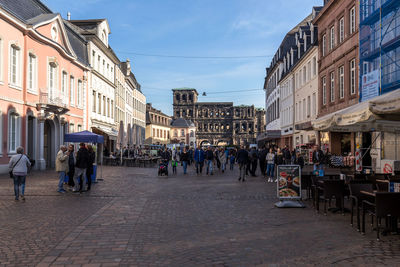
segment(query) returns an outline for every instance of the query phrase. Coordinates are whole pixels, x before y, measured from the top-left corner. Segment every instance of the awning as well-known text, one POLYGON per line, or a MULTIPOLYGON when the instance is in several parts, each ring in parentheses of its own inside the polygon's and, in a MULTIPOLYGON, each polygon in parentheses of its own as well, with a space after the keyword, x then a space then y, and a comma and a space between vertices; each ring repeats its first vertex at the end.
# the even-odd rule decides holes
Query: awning
POLYGON ((97 126, 95 127, 91 127, 93 128, 101 132, 102 132, 108 136, 110 140, 112 140, 116 141, 117 139, 117 137, 118 133, 114 130, 111 128, 101 126, 97 126))
POLYGON ((262 133, 261 134, 257 136, 257 141, 271 141, 269 140, 279 139, 281 136, 281 130, 267 130, 266 132, 262 133))
MULTIPOLYGON (((330 114, 324 116, 312 122, 313 128, 319 131, 348 132, 359 132, 382 131, 400 131, 400 116, 393 116, 395 113, 390 113, 391 116, 384 116, 384 114, 375 113, 373 108, 379 105, 378 103, 389 106, 390 99, 394 99, 394 95, 399 95, 399 92, 394 91, 390 93, 376 97, 368 101, 362 102, 330 114)), ((394 112, 395 108, 387 109, 392 111, 389 112, 394 112)))
POLYGON ((382 98, 370 101, 370 109, 373 113, 383 115, 400 115, 400 89, 396 90, 388 93, 381 96, 382 98))

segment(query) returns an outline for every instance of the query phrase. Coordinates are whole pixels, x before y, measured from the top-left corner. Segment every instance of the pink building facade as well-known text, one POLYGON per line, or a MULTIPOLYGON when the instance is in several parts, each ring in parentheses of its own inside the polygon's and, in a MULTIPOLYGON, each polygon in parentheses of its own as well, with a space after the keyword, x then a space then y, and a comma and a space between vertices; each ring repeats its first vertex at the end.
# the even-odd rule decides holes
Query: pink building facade
POLYGON ((60 145, 64 143, 63 137, 64 133, 84 130, 88 128, 87 96, 87 80, 89 69, 87 59, 86 41, 58 14, 53 13, 39 1, 29 0, 21 1, 0 1, 0 93, 0 141, 0 172, 6 172, 10 157, 16 153, 17 146, 22 146, 28 156, 36 161, 36 169, 54 168, 56 155, 60 145), (15 2, 24 2, 23 5, 16 5, 15 2))

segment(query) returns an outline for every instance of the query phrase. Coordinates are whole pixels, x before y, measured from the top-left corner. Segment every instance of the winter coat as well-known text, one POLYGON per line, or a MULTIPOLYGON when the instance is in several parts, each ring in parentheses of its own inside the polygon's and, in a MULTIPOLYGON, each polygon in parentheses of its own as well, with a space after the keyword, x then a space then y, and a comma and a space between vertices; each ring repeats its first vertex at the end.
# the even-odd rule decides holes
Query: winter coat
POLYGON ((194 153, 194 160, 197 162, 204 162, 205 156, 205 154, 203 150, 201 149, 196 149, 194 153))
POLYGON ((69 170, 68 162, 69 156, 61 150, 60 149, 58 153, 57 153, 55 165, 56 165, 56 172, 63 172, 67 173, 69 170))
POLYGON ((85 169, 88 167, 89 157, 89 153, 87 149, 85 148, 80 148, 77 153, 76 162, 75 166, 78 168, 85 169))
POLYGON ((227 158, 225 152, 226 151, 220 151, 219 153, 219 157, 221 164, 226 164, 227 162, 227 158))
POLYGON ((237 161, 240 165, 241 163, 246 164, 249 160, 249 154, 247 150, 241 149, 240 149, 237 154, 237 161))

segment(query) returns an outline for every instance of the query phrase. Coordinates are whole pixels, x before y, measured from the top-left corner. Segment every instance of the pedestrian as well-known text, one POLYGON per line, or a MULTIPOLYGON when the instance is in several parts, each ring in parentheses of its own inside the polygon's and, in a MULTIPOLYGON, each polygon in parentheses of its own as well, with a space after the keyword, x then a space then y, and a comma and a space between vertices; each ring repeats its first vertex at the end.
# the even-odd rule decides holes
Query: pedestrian
POLYGON ((216 162, 217 166, 217 167, 220 171, 221 167, 221 162, 219 156, 219 148, 216 148, 214 152, 214 158, 216 162))
POLYGON ((70 144, 68 147, 69 156, 68 161, 68 186, 72 189, 75 185, 73 178, 74 178, 75 170, 75 165, 76 159, 74 153, 74 145, 70 144))
POLYGON ((80 176, 82 181, 83 180, 86 173, 86 170, 88 166, 89 156, 88 150, 87 149, 85 145, 85 143, 80 143, 80 147, 77 153, 75 166, 75 170, 74 179, 75 187, 72 192, 82 192, 82 187, 83 183, 79 183, 78 179, 80 176))
POLYGON ((207 175, 209 174, 213 175, 213 168, 214 154, 211 146, 209 146, 205 154, 205 158, 207 161, 207 169, 206 173, 207 175))
POLYGON ((259 153, 259 162, 261 174, 265 177, 267 164, 266 161, 266 157, 268 153, 268 151, 264 145, 263 147, 259 153))
POLYGON ((251 164, 252 162, 251 155, 250 151, 251 152, 249 147, 246 147, 246 151, 248 152, 248 159, 246 163, 246 175, 249 175, 251 172, 251 164))
POLYGON ((231 150, 230 155, 230 170, 233 171, 236 158, 235 159, 235 154, 233 150, 231 150))
POLYGON ((249 160, 249 156, 248 151, 243 147, 245 146, 241 146, 241 149, 238 151, 237 156, 237 161, 239 165, 240 173, 239 179, 237 180, 245 182, 243 181, 247 180, 245 179, 247 164, 249 160))
POLYGON ((165 163, 167 170, 168 173, 168 166, 169 162, 171 159, 171 155, 167 148, 168 147, 164 147, 164 151, 161 152, 160 155, 162 159, 165 163))
MULTIPOLYGON (((282 152, 280 148, 278 148, 277 151, 275 158, 275 163, 276 167, 274 169, 274 175, 277 168, 279 165, 283 165, 284 163, 284 157, 282 152)), ((277 178, 275 178, 275 182, 277 182, 277 178)))
POLYGON ((194 159, 195 163, 196 171, 197 174, 202 173, 202 171, 204 163, 205 155, 204 150, 200 148, 196 148, 195 152, 194 153, 194 159))
POLYGON ((267 182, 273 182, 274 175, 275 159, 275 153, 274 153, 272 148, 270 148, 269 151, 266 156, 267 167, 266 174, 268 178, 267 182))
POLYGON ((295 164, 295 162, 297 161, 296 157, 297 159, 297 154, 296 149, 294 149, 291 154, 291 164, 295 164))
POLYGON ((316 145, 315 144, 314 149, 312 156, 312 160, 314 165, 314 171, 319 171, 323 170, 324 157, 324 153, 323 152, 319 147, 320 146, 316 145))
MULTIPOLYGON (((88 145, 87 147, 89 155, 88 166, 86 171, 87 183, 87 191, 90 191, 91 189, 92 180, 91 177, 94 172, 93 165, 95 161, 95 153, 93 149, 92 145, 88 145)), ((82 178, 81 181, 83 180, 82 178)))
POLYGON ((301 156, 300 152, 297 152, 296 160, 295 160, 294 164, 299 165, 301 169, 302 170, 304 166, 304 159, 302 155, 301 156))
POLYGON ((219 154, 219 158, 220 160, 222 173, 224 173, 224 172, 226 168, 227 158, 224 148, 220 148, 219 154))
POLYGON ((24 197, 25 190, 25 186, 26 178, 29 168, 31 164, 28 158, 24 153, 24 148, 20 146, 16 149, 17 154, 12 156, 9 162, 9 167, 10 175, 12 175, 14 186, 15 201, 19 201, 20 196, 22 201, 25 201, 25 195, 24 197))
POLYGON ((56 168, 56 172, 58 172, 59 178, 58 188, 57 192, 61 193, 65 193, 66 192, 63 186, 66 174, 68 173, 69 167, 68 168, 69 151, 67 151, 67 147, 63 145, 61 145, 56 157, 56 161, 55 164, 56 168))
POLYGON ((284 164, 286 165, 290 165, 291 163, 291 154, 289 149, 286 145, 285 147, 282 151, 284 159, 284 164))
POLYGON ((189 154, 186 147, 185 147, 181 155, 181 159, 180 157, 182 163, 183 169, 184 174, 187 174, 187 168, 189 160, 189 154))
POLYGON ((250 154, 251 156, 250 155, 251 161, 251 176, 256 177, 256 172, 258 160, 258 153, 256 147, 253 147, 251 150, 250 154))
POLYGON ((193 150, 191 146, 188 151, 189 158, 188 163, 189 167, 193 162, 193 150))

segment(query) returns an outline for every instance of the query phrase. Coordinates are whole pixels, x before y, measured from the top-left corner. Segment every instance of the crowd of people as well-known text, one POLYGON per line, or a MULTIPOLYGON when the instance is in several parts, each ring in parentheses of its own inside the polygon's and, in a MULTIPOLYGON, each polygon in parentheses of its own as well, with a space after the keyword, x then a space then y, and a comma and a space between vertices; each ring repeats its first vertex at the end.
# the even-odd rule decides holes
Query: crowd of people
MULTIPOLYGON (((265 177, 267 182, 276 182, 276 176, 275 174, 277 165, 298 165, 303 169, 305 161, 301 153, 295 150, 292 151, 286 146, 282 149, 274 145, 269 147, 265 146, 259 149, 242 146, 238 150, 232 147, 214 147, 210 146, 206 148, 198 148, 194 149, 187 146, 180 150, 175 148, 171 149, 165 147, 159 153, 165 166, 171 165, 173 174, 176 174, 178 165, 183 166, 183 173, 187 175, 187 167, 193 164, 197 174, 202 174, 204 166, 208 175, 213 175, 215 171, 225 172, 229 163, 229 170, 234 170, 234 165, 238 163, 240 174, 238 181, 246 181, 246 175, 255 177, 258 169, 263 177, 265 177)), ((323 169, 325 159, 325 155, 318 146, 314 146, 312 159, 314 166, 314 170, 319 170, 323 169)))
MULTIPOLYGON (((246 176, 256 176, 258 167, 261 174, 266 180, 266 182, 277 182, 275 173, 277 165, 288 165, 292 164, 299 165, 302 169, 305 162, 303 156, 295 150, 291 151, 287 146, 281 149, 276 146, 264 147, 259 149, 242 146, 238 149, 231 147, 221 147, 193 148, 186 146, 182 150, 177 148, 169 149, 166 147, 159 151, 159 155, 167 168, 171 164, 173 174, 177 174, 177 169, 180 164, 183 168, 183 174, 188 174, 188 166, 192 165, 197 174, 202 174, 205 167, 206 175, 212 175, 217 171, 224 173, 229 163, 229 170, 233 171, 236 163, 239 167, 239 181, 246 181, 246 176)), ((61 146, 57 154, 55 164, 59 179, 57 192, 64 193, 67 191, 64 187, 65 185, 70 191, 79 193, 91 190, 93 167, 95 160, 95 153, 92 146, 84 143, 80 143, 78 152, 74 152, 74 145, 65 146, 61 146), (68 182, 65 181, 68 175, 68 182)), ((10 177, 13 178, 15 198, 16 201, 25 200, 25 184, 26 176, 32 166, 32 162, 24 153, 23 147, 17 147, 17 154, 11 157, 9 164, 10 177)), ((325 163, 325 156, 322 150, 318 146, 314 146, 313 150, 312 159, 315 171, 322 171, 325 163)))

